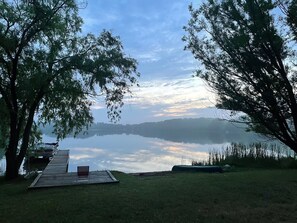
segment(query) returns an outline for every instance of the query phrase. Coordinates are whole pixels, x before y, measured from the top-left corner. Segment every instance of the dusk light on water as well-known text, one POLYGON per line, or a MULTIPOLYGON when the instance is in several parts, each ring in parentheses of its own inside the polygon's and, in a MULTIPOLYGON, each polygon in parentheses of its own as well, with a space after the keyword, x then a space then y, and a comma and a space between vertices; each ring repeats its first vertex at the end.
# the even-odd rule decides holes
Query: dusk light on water
MULTIPOLYGON (((79 139, 67 138, 60 142, 59 148, 64 149, 70 149, 70 156, 69 171, 76 171, 76 167, 80 165, 90 165, 90 170, 101 170, 103 169, 116 170, 129 173, 134 172, 165 171, 171 170, 172 166, 178 164, 190 165, 193 160, 200 161, 205 161, 208 157, 208 151, 211 149, 221 149, 222 146, 227 145, 227 143, 221 144, 202 145, 198 144, 182 143, 171 142, 155 138, 149 138, 133 135, 112 135, 108 136, 93 136, 89 138, 79 139)), ((48 141, 52 141, 54 138, 45 137, 48 141)))
POLYGON ((38 222, 137 223, 146 222, 167 223, 222 222, 251 223, 296 222, 297 174, 297 0, 52 0, 0 0, 0 223, 38 222))

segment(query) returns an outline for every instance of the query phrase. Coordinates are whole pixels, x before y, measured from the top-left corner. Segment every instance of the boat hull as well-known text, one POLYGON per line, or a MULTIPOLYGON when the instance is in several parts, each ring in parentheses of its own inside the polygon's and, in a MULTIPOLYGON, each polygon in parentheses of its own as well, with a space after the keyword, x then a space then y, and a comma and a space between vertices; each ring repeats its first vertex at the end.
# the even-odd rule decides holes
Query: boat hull
POLYGON ((177 171, 194 172, 204 172, 213 173, 217 172, 222 173, 223 171, 222 167, 218 166, 200 166, 184 165, 175 165, 174 167, 173 165, 172 171, 177 171))

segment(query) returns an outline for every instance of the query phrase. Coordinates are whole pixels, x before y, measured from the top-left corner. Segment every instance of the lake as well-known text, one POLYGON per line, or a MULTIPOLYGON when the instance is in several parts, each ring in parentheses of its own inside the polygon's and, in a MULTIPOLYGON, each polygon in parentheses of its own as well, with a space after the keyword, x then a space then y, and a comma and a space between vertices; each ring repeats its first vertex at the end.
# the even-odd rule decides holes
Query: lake
MULTIPOLYGON (((124 134, 120 135, 116 135, 94 136, 86 138, 67 138, 59 142, 59 149, 70 149, 70 155, 69 172, 75 172, 78 165, 86 165, 90 166, 90 170, 116 170, 128 173, 135 172, 161 171, 170 170, 173 165, 184 164, 191 164, 192 160, 199 161, 208 160, 208 152, 213 149, 220 149, 230 144, 229 142, 217 143, 196 143, 174 142, 157 138, 149 138, 136 135, 129 135, 124 134)), ((3 158, 0 162, 0 173, 4 174, 5 168, 5 161, 3 158)), ((43 140, 45 142, 55 142, 55 138, 44 135, 43 140)), ((20 173, 24 173, 23 168, 20 173)))
MULTIPOLYGON (((76 167, 79 165, 89 165, 91 170, 101 170, 103 169, 116 170, 124 172, 139 172, 154 171, 171 170, 172 166, 178 164, 190 164, 193 160, 198 161, 207 160, 209 149, 220 149, 224 146, 226 146, 230 143, 214 144, 201 144, 185 143, 168 141, 156 138, 148 138, 136 135, 124 135, 93 136, 88 138, 67 138, 59 143, 59 149, 70 149, 70 158, 69 171, 76 171, 76 167)), ((45 136, 44 141, 54 141, 54 138, 46 137, 45 136)))

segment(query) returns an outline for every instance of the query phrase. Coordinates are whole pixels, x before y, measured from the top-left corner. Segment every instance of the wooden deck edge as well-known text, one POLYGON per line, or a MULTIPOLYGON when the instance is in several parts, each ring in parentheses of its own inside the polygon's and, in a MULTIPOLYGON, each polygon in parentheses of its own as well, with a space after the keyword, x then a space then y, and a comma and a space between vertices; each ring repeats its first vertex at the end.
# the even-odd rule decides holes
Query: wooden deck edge
MULTIPOLYGON (((69 174, 70 175, 77 175, 77 172, 73 172, 61 173, 49 173, 47 174, 42 172, 42 174, 41 172, 42 176, 50 177, 54 175, 58 177, 61 176, 65 176, 69 174)), ((99 171, 100 170, 96 170, 94 171, 89 171, 89 175, 93 174, 91 173, 105 172, 109 174, 107 175, 109 176, 112 175, 113 179, 112 177, 112 180, 116 180, 117 182, 117 180, 112 174, 111 172, 110 174, 110 170, 109 173, 107 172, 107 170, 103 170, 99 171)))
POLYGON ((36 186, 28 188, 31 190, 38 189, 54 188, 57 187, 63 187, 80 186, 90 185, 103 184, 112 184, 119 183, 118 179, 117 181, 101 182, 97 182, 89 183, 91 182, 81 183, 83 182, 75 184, 71 183, 73 184, 57 185, 50 185, 36 186))
POLYGON ((42 175, 42 173, 41 173, 39 174, 38 175, 32 183, 28 188, 29 189, 35 188, 34 187, 42 175))
MULTIPOLYGON (((104 184, 108 184, 119 183, 119 182, 112 174, 109 170, 98 171, 100 172, 104 172, 109 176, 110 180, 111 181, 99 182, 92 182, 88 181, 84 182, 73 182, 68 184, 52 185, 38 185, 38 181, 41 176, 50 176, 48 177, 54 176, 51 174, 47 175, 41 174, 38 175, 34 181, 30 186, 28 189, 32 190, 33 189, 38 189, 60 187, 78 186, 83 185, 87 185, 104 184)), ((92 171, 89 173, 95 172, 99 172, 97 171, 92 171)), ((59 174, 55 174, 55 176, 59 176, 59 174)), ((62 176, 65 176, 65 173, 63 173, 62 176)), ((75 173, 74 171, 73 173, 75 173)))
POLYGON ((112 174, 109 170, 106 170, 106 171, 111 179, 116 182, 119 182, 112 174))
POLYGON ((59 150, 58 149, 57 154, 56 153, 47 165, 43 171, 44 174, 50 166, 59 167, 59 166, 64 167, 65 167, 65 171, 66 173, 68 172, 69 158, 69 151, 71 150, 67 149, 69 150, 59 150), (62 157, 67 156, 67 158, 66 163, 61 163, 63 164, 59 163, 55 164, 53 163, 55 159, 55 157, 60 157, 60 156, 62 157), (67 151, 67 153, 63 155, 58 155, 59 151, 67 151))

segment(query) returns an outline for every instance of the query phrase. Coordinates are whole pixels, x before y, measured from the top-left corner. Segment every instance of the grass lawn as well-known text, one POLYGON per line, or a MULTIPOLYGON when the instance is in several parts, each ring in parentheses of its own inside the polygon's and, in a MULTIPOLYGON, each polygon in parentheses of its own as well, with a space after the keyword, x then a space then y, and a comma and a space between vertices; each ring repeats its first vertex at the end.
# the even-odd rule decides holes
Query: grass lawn
POLYGON ((21 180, 13 182, 5 182, 1 177, 0 182, 0 222, 112 222, 237 222, 297 222, 297 170, 242 170, 242 171, 219 174, 197 173, 180 173, 161 176, 138 177, 117 172, 113 172, 115 177, 120 180, 120 184, 79 186, 28 191, 27 186, 32 182, 21 180))

